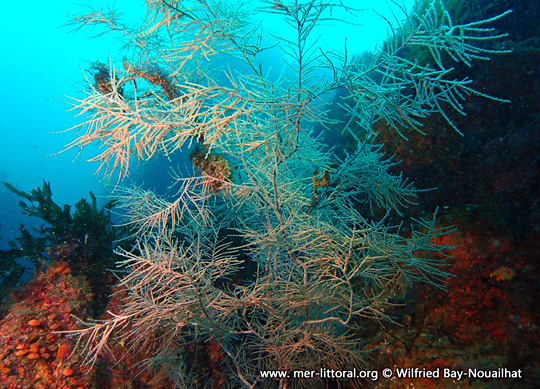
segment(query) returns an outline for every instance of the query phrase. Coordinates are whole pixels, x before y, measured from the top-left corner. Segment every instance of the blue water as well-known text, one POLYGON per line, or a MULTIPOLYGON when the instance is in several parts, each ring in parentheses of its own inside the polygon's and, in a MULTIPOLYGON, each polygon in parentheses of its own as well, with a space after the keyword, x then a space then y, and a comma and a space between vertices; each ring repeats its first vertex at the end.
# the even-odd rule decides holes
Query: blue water
MULTIPOLYGON (((2 90, 0 96, 0 181, 7 181, 20 190, 28 191, 42 185, 42 179, 51 182, 55 202, 59 204, 74 204, 82 197, 88 198, 89 190, 100 197, 110 192, 103 177, 94 175, 97 165, 85 161, 95 155, 96 149, 88 148, 81 157, 76 158, 77 149, 58 154, 76 136, 73 131, 64 132, 80 122, 80 118, 73 117, 74 112, 65 111, 70 107, 64 101, 70 101, 66 96, 83 96, 76 86, 85 89, 84 70, 94 61, 108 62, 110 57, 117 61, 123 57, 117 50, 119 43, 112 34, 95 39, 89 39, 90 28, 74 34, 71 27, 62 27, 71 15, 82 11, 78 1, 64 0, 49 2, 31 0, 24 2, 24 7, 15 2, 4 2, 2 6, 2 20, 0 24, 0 83, 2 90)), ((319 44, 323 47, 341 47, 346 36, 350 53, 370 50, 387 35, 387 25, 366 12, 367 18, 343 30, 323 28, 318 32, 322 35, 319 44)), ((34 222, 23 216, 18 205, 19 199, 0 184, 0 249, 6 249, 8 241, 18 236, 19 222, 29 226, 34 222)), ((130 17, 144 16, 143 1, 131 0, 118 0, 113 3, 130 17)), ((267 68, 273 68, 276 73, 280 71, 279 52, 267 52, 261 59, 267 68)), ((276 18, 269 17, 262 21, 266 31, 271 30, 286 35, 283 24, 277 24, 276 18)), ((351 1, 356 7, 371 7, 371 1, 351 1)), ((109 199, 101 198, 102 204, 109 199)), ((379 12, 384 12, 384 8, 379 8, 379 12)), ((408 0, 409 6, 414 1, 408 0)))

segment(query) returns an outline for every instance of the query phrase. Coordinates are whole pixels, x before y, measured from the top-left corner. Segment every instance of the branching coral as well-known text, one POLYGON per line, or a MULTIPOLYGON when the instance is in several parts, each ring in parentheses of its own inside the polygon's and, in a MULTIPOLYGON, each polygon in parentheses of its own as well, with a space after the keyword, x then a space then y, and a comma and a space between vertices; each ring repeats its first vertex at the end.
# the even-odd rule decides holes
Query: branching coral
MULTIPOLYGON (((483 34, 482 43, 501 36, 482 26, 493 19, 455 27, 443 7, 434 2, 423 15, 408 16, 392 30, 393 38, 366 64, 350 63, 347 52, 325 52, 316 47, 314 32, 320 24, 341 22, 334 14, 356 15, 358 10, 336 1, 266 1, 260 11, 279 15, 292 29, 294 38, 277 38, 290 71, 274 82, 264 74, 257 55, 264 49, 258 26, 251 25, 249 3, 161 1, 148 1, 148 19, 137 29, 127 28, 118 18, 93 10, 72 19, 75 26, 102 26, 107 31, 121 31, 129 42, 126 55, 131 58, 122 71, 110 66, 111 90, 123 89, 123 96, 93 88, 85 99, 74 100, 75 109, 90 115, 78 127, 82 132, 69 147, 84 147, 98 140, 105 148, 95 159, 108 170, 120 169, 121 177, 127 173, 132 155, 143 161, 161 152, 168 155, 198 142, 204 146, 191 152, 191 161, 202 175, 173 177, 179 189, 171 201, 139 188, 121 189, 119 209, 123 209, 138 243, 132 252, 123 251, 121 284, 128 290, 124 305, 108 319, 75 332, 88 352, 88 363, 94 363, 112 335, 121 336, 134 348, 151 350, 148 366, 165 365, 181 387, 189 387, 202 380, 188 352, 206 341, 217 343, 223 354, 223 375, 231 385, 253 386, 274 383, 262 378, 259 371, 269 369, 293 370, 346 369, 364 366, 362 343, 355 336, 366 318, 384 319, 395 290, 418 281, 441 287, 448 276, 443 263, 429 254, 445 250, 432 240, 448 230, 437 227, 434 218, 418 221, 406 238, 399 228, 360 211, 363 202, 386 213, 397 212, 415 199, 416 190, 402 176, 390 173, 392 163, 379 152, 380 148, 368 141, 370 128, 381 119, 397 130, 403 126, 421 129, 418 119, 442 110, 444 103, 461 112, 461 101, 470 93, 484 95, 471 88, 469 80, 454 80, 440 58, 443 52, 466 64, 495 52, 476 47, 478 27, 483 34), (346 90, 350 122, 340 124, 347 133, 353 120, 367 132, 357 138, 357 150, 340 159, 309 130, 316 124, 326 127, 332 122, 324 113, 324 97, 338 88, 346 90), (434 65, 419 65, 399 55, 410 45, 420 45, 431 53, 434 65), (244 63, 246 71, 240 73, 218 67, 228 53, 244 63), (325 68, 331 69, 331 78, 316 77, 325 68), (156 74, 146 70, 145 64, 156 64, 156 74), (167 99, 153 90, 159 85, 167 99)), ((289 379, 282 378, 278 385, 289 386, 289 379)))

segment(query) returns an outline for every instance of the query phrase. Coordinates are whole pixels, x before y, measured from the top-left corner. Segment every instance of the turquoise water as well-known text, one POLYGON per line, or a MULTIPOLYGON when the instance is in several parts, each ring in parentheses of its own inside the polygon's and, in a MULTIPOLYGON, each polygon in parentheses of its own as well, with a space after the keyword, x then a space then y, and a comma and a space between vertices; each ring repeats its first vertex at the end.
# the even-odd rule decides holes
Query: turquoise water
MULTIPOLYGON (((73 204, 92 191, 99 196, 108 194, 107 181, 100 175, 93 175, 98 165, 86 162, 96 151, 95 146, 87 148, 82 156, 78 158, 76 149, 58 154, 75 136, 73 131, 64 132, 80 122, 81 118, 72 117, 74 113, 69 111, 68 96, 83 96, 77 88, 85 88, 84 70, 94 61, 108 62, 121 60, 122 54, 116 51, 118 42, 113 34, 93 39, 89 37, 90 29, 76 33, 69 27, 62 27, 71 16, 83 10, 77 1, 67 0, 48 2, 30 0, 24 3, 24 8, 13 1, 3 5, 3 19, 0 25, 1 48, 0 61, 0 84, 2 88, 0 99, 0 181, 7 181, 17 188, 28 192, 42 184, 42 180, 51 182, 54 200, 59 204, 73 204)), ((366 18, 344 29, 321 27, 319 45, 324 48, 342 48, 346 37, 350 53, 370 50, 387 35, 387 25, 370 12, 366 12, 366 18)), ((29 226, 34 222, 21 214, 16 196, 0 185, 0 249, 7 249, 7 242, 19 235, 19 222, 29 226)), ((114 5, 129 17, 135 18, 144 16, 143 1, 131 0, 114 1, 114 5)), ((279 50, 275 48, 262 56, 261 61, 277 75, 280 69, 279 50)), ((277 23, 277 19, 270 16, 262 21, 264 30, 287 36, 286 26, 277 23)), ((371 1, 350 1, 357 7, 371 7, 371 1)), ((386 6, 378 5, 377 12, 385 13, 386 6)), ((102 6, 108 2, 95 2, 102 6)), ((266 35, 269 43, 273 39, 266 35)), ((254 0, 254 6, 261 4, 254 0)), ((414 1, 408 0, 409 6, 414 1)), ((101 199, 102 204, 108 200, 101 199)))

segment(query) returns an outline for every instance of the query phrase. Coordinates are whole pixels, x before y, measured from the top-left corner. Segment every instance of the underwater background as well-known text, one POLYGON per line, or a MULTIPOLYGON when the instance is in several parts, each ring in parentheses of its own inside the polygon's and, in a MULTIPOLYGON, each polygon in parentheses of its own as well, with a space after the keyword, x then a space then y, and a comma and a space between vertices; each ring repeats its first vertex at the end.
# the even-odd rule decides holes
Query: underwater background
MULTIPOLYGON (((109 56, 118 58, 118 54, 110 50, 119 49, 118 37, 106 35, 92 40, 83 32, 77 34, 66 24, 69 17, 82 11, 78 1, 61 0, 53 2, 30 1, 23 17, 19 5, 11 2, 4 4, 4 19, 0 27, 2 43, 0 81, 3 86, 0 108, 0 180, 8 182, 19 189, 28 191, 40 185, 43 180, 51 183, 55 200, 60 204, 73 204, 90 191, 100 197, 110 192, 109 183, 116 184, 116 178, 107 179, 95 174, 98 165, 85 162, 94 155, 87 150, 77 159, 77 149, 60 153, 74 138, 74 133, 66 130, 80 122, 69 109, 67 96, 76 96, 77 86, 83 85, 84 77, 90 74, 84 71, 95 61, 108 62, 109 56)), ((349 29, 333 29, 330 35, 326 30, 318 43, 323 47, 329 47, 347 37, 349 48, 357 52, 370 51, 387 36, 387 27, 374 18, 367 18, 349 29)), ((18 208, 18 199, 3 186, 0 190, 1 248, 6 249, 8 241, 17 236, 20 222, 32 224, 33 220, 24 218, 18 208)), ((144 18, 143 1, 120 0, 112 2, 97 2, 96 6, 114 5, 129 17, 144 18)), ((267 66, 275 68, 276 75, 282 65, 274 54, 265 57, 267 66)), ((159 175, 151 174, 141 179, 151 187, 159 186, 159 175)), ((356 7, 371 7, 370 1, 354 1, 356 7)), ((265 22, 272 26, 279 21, 269 16, 265 22)), ((378 8, 383 12, 388 12, 382 3, 378 8)), ((412 0, 405 2, 411 8, 412 0)), ((164 181, 169 177, 165 170, 164 181)))
MULTIPOLYGON (((384 151, 400 163, 394 168, 426 191, 420 193, 418 205, 411 205, 409 217, 421 217, 437 209, 442 224, 456 226, 456 231, 444 237, 443 243, 451 246, 450 272, 452 277, 445 292, 421 285, 405 292, 394 314, 396 324, 375 325, 365 330, 373 335, 369 345, 376 366, 439 367, 523 370, 523 380, 472 380, 459 383, 444 382, 447 387, 540 387, 540 7, 536 1, 469 1, 447 0, 445 5, 462 18, 486 18, 512 8, 512 14, 496 22, 496 30, 510 35, 499 44, 511 54, 496 54, 490 60, 471 68, 459 64, 455 73, 475 80, 477 89, 486 94, 510 100, 510 104, 471 96, 465 103, 466 116, 452 115, 451 119, 464 134, 462 137, 437 114, 425 120, 428 135, 407 132, 408 141, 383 125, 376 127, 384 151)), ((2 23, 0 23, 0 180, 26 193, 49 182, 54 203, 74 205, 84 197, 91 203, 90 191, 96 196, 97 211, 112 199, 109 196, 117 178, 94 175, 98 164, 85 162, 94 155, 87 149, 77 159, 76 150, 58 153, 75 138, 73 131, 65 131, 80 122, 69 109, 64 96, 77 96, 76 85, 82 85, 90 62, 118 56, 110 50, 119 44, 112 35, 90 40, 84 32, 73 33, 70 27, 62 27, 70 15, 78 12, 76 1, 25 1, 25 11, 13 1, 3 5, 2 23)), ((112 289, 105 285, 89 286, 76 279, 101 276, 87 268, 95 252, 71 270, 63 264, 46 270, 30 284, 32 294, 23 285, 3 293, 19 291, 14 302, 6 297, 0 315, 0 387, 49 387, 32 383, 34 361, 25 361, 16 372, 13 361, 16 345, 8 339, 18 339, 14 323, 30 323, 33 317, 23 310, 13 315, 12 307, 32 306, 33 292, 48 294, 50 299, 63 299, 72 306, 64 314, 46 315, 48 321, 58 323, 62 315, 81 314, 99 294, 95 289, 104 288, 93 310, 103 310, 104 301, 112 289), (51 280, 63 290, 51 291, 51 280), (15 381, 28 386, 12 386, 15 381)), ((22 198, 4 185, 0 185, 0 249, 9 252, 9 242, 21 236, 20 224, 37 236, 31 229, 43 225, 43 219, 25 216, 18 204, 22 198)), ((375 19, 359 21, 363 30, 325 30, 320 44, 330 46, 348 36, 348 43, 358 53, 370 50, 385 38, 386 27, 375 19)), ((114 377, 114 383, 104 380, 97 387, 168 387, 165 377, 133 378, 137 357, 123 359, 123 363, 104 376, 114 377)), ((166 193, 170 160, 159 158, 132 170, 128 181, 143 183, 158 192, 166 193)), ((61 382, 66 385, 85 387, 81 374, 73 367, 79 357, 71 355, 71 345, 63 343, 46 353, 51 360, 75 358, 75 362, 61 370, 60 378, 41 372, 40 382, 61 382)), ((364 382, 363 387, 440 387, 440 380, 420 378, 403 382, 364 382)), ((69 262, 70 248, 61 245, 48 252, 48 258, 69 262)), ((209 344, 209 375, 219 364, 219 347, 209 344)), ((137 17, 136 1, 121 0, 113 3, 137 17)), ((271 54, 266 59, 278 74, 281 61, 271 54)), ((111 243, 113 236, 104 237, 104 246, 95 246, 97 252, 111 243)), ((31 269, 33 266, 22 257, 16 261, 31 269)), ((92 220, 108 221, 104 212, 92 220)), ((347 139, 331 139, 338 146, 347 139)), ((407 2, 406 7, 412 8, 414 1, 407 2)))

